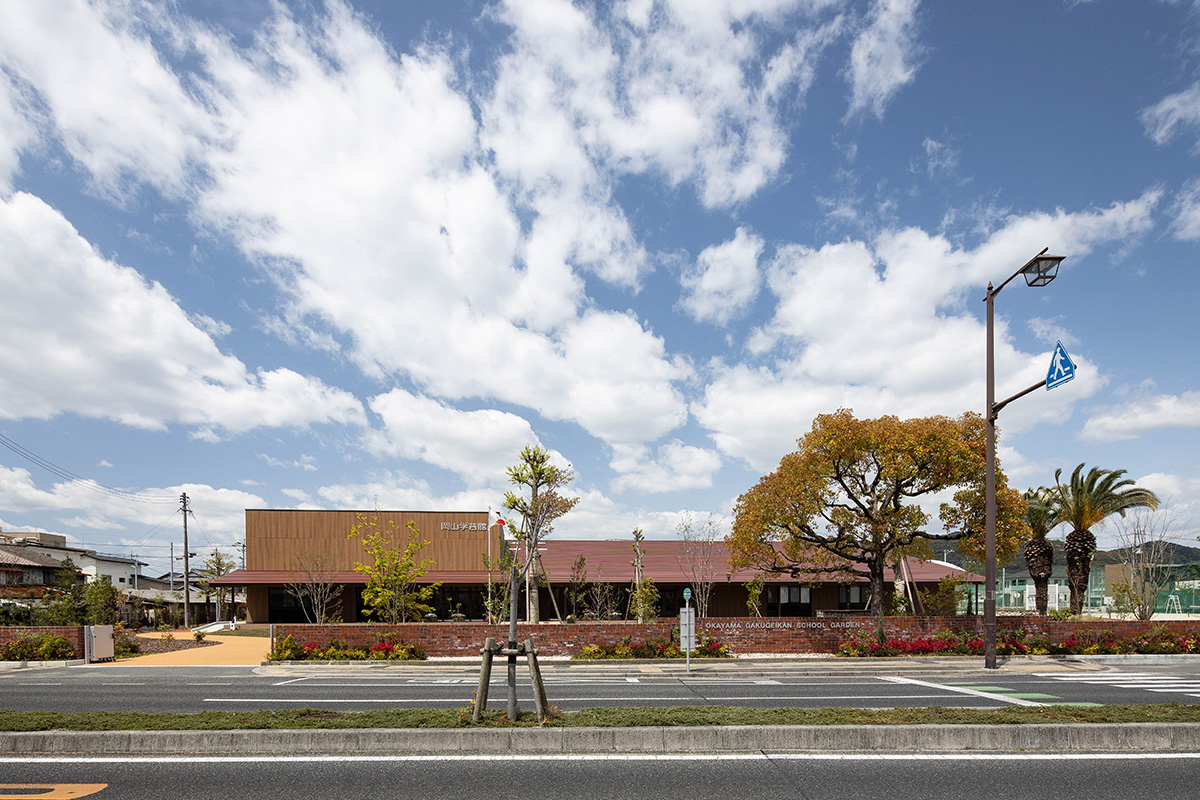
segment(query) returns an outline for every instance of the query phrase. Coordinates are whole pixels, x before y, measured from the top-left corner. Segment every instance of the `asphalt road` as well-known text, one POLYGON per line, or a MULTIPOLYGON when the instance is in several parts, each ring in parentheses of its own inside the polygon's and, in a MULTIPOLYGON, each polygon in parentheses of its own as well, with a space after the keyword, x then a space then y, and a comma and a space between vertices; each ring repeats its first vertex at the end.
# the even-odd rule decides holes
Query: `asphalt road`
MULTIPOLYGON (((728 663, 684 673, 651 665, 543 665, 549 701, 565 712, 600 706, 734 705, 756 707, 812 707, 835 706, 875 708, 940 706, 989 709, 1006 705, 1071 704, 1200 703, 1200 663, 1040 669, 1035 666, 1020 671, 934 670, 831 674, 815 669, 728 663)), ((0 708, 17 710, 191 712, 315 707, 339 710, 417 707, 455 708, 468 706, 477 683, 477 668, 442 664, 431 665, 324 667, 163 667, 111 665, 0 672, 0 708)), ((492 675, 489 707, 503 707, 505 695, 503 670, 492 675)), ((533 704, 527 674, 519 677, 519 698, 526 708, 533 704)))
POLYGON ((321 758, 222 760, 213 758, 0 760, 0 797, 84 797, 156 800, 255 797, 352 798, 387 797, 454 798, 491 797, 536 800, 540 798, 721 798, 771 797, 870 800, 933 800, 965 797, 1016 800, 1075 797, 1126 800, 1147 795, 1159 800, 1195 798, 1200 756, 1163 757, 1140 753, 1136 757, 1003 755, 913 757, 904 755, 822 756, 796 754, 636 758, 627 756, 558 756, 545 757, 500 757, 450 756, 381 759, 321 758))

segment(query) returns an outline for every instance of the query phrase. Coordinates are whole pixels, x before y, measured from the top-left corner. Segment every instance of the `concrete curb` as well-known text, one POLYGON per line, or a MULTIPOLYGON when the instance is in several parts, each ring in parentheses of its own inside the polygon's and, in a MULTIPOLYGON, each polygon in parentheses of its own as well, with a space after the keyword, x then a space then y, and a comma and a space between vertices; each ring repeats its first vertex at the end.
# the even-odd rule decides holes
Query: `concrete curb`
POLYGON ((0 757, 67 756, 308 756, 323 755, 368 756, 426 756, 454 754, 497 755, 633 754, 654 755, 713 753, 1037 753, 1200 752, 1200 723, 1132 723, 1128 724, 841 726, 775 726, 598 728, 271 730, 198 731, 41 732, 0 734, 0 757))

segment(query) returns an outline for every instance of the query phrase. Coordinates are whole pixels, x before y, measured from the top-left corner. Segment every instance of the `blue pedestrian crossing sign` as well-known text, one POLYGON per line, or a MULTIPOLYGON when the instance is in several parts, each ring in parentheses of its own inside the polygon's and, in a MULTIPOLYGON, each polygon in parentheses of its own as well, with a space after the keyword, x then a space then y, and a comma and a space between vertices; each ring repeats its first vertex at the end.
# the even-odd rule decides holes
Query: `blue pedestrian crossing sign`
POLYGON ((1075 375, 1075 367, 1061 342, 1058 341, 1051 360, 1046 380, 1047 390, 1055 388, 1073 379, 1075 375))

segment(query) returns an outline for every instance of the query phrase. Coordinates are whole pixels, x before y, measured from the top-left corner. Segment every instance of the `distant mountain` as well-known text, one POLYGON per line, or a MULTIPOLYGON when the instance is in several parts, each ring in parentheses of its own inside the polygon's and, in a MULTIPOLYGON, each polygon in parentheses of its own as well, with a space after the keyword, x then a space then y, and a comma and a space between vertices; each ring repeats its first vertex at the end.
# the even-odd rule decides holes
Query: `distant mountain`
MULTIPOLYGON (((935 558, 951 563, 969 570, 982 573, 983 565, 961 555, 958 551, 957 542, 934 542, 935 558)), ((1200 548, 1178 544, 1168 543, 1164 548, 1165 563, 1178 564, 1200 563, 1200 548)), ((1120 550, 1098 550, 1093 557, 1093 564, 1110 565, 1124 563, 1125 559, 1120 550)), ((1050 539, 1054 545, 1055 565, 1065 567, 1065 548, 1063 539, 1050 539)), ((998 563, 996 567, 1015 571, 1024 570, 1026 565, 1022 554, 1018 553, 1014 559, 1007 563, 998 563)))

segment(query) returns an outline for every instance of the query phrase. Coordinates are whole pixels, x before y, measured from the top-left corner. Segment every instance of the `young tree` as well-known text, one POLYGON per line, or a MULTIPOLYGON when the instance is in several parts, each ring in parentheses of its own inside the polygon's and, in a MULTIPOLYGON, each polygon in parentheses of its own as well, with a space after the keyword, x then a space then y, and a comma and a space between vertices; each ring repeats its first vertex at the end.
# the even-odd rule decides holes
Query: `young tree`
MULTIPOLYGON (((524 558, 516 565, 520 578, 526 579, 529 598, 529 622, 536 623, 539 617, 537 583, 529 580, 537 560, 538 545, 552 532, 555 521, 567 513, 579 502, 579 498, 564 497, 560 492, 575 478, 571 467, 561 468, 552 464, 550 452, 539 446, 526 446, 521 450, 519 463, 507 469, 507 474, 511 483, 519 487, 520 494, 510 491, 505 494, 504 507, 520 517, 520 527, 512 532, 519 543, 523 544, 524 558)), ((514 603, 518 590, 514 586, 513 593, 514 603)), ((515 625, 515 613, 512 620, 515 625)))
POLYGON ((1116 522, 1114 533, 1126 580, 1116 586, 1113 593, 1124 600, 1136 620, 1150 620, 1155 612, 1159 594, 1170 585, 1174 571, 1167 561, 1178 539, 1175 531, 1178 523, 1178 514, 1172 511, 1152 511, 1146 508, 1139 508, 1116 522))
POLYGON ((644 576, 643 569, 643 559, 645 552, 643 544, 645 537, 640 527, 633 530, 633 539, 634 561, 630 563, 634 568, 634 577, 630 600, 635 618, 642 624, 657 619, 658 611, 659 593, 651 578, 644 576))
POLYGON ((1031 538, 1024 544, 1023 555, 1035 587, 1035 600, 1036 612, 1040 615, 1045 615, 1048 610, 1048 584, 1053 571, 1054 551, 1053 543, 1046 538, 1049 531, 1059 523, 1059 512, 1055 507, 1052 491, 1044 487, 1027 490, 1023 496, 1026 502, 1025 520, 1031 532, 1031 538))
POLYGON ((223 619, 225 610, 233 606, 234 587, 214 586, 211 582, 236 568, 237 564, 232 556, 227 556, 218 549, 214 549, 206 559, 200 572, 197 584, 207 596, 215 596, 217 605, 216 614, 217 621, 223 619), (226 591, 230 600, 226 603, 226 591))
POLYGON ((486 554, 482 554, 482 560, 488 575, 489 590, 485 599, 485 603, 488 620, 492 623, 502 622, 507 619, 510 604, 511 578, 515 563, 515 557, 511 551, 506 548, 499 556, 492 558, 486 554))
POLYGON ((1060 521, 1067 523, 1071 528, 1064 543, 1067 560, 1067 571, 1072 615, 1080 615, 1087 594, 1092 556, 1096 549, 1096 537, 1090 530, 1111 515, 1124 516, 1127 510, 1138 508, 1156 509, 1160 501, 1152 491, 1134 485, 1134 480, 1122 477, 1126 470, 1111 470, 1094 467, 1085 476, 1082 471, 1085 465, 1081 463, 1074 470, 1068 483, 1061 483, 1062 469, 1055 471, 1054 501, 1059 511, 1060 521))
POLYGON ((301 607, 307 621, 318 624, 339 623, 342 618, 340 604, 343 587, 336 582, 337 571, 331 558, 324 553, 314 552, 296 556, 292 562, 293 581, 286 585, 287 592, 294 597, 301 607))
MULTIPOLYGON (((503 507, 520 516, 520 526, 512 534, 523 549, 524 558, 514 563, 511 575, 508 649, 514 652, 517 646, 517 605, 521 580, 526 579, 529 597, 528 622, 538 622, 537 583, 529 580, 530 573, 537 561, 538 545, 553 529, 554 522, 578 503, 578 498, 563 497, 559 492, 573 480, 574 474, 570 467, 562 468, 552 465, 550 453, 540 446, 525 446, 520 453, 519 463, 505 470, 510 482, 519 488, 518 492, 506 492, 503 507)), ((516 691, 516 656, 509 654, 507 664, 507 717, 514 722, 518 715, 516 691)))
POLYGON ((701 520, 694 520, 690 512, 684 510, 675 530, 683 542, 683 550, 677 558, 681 570, 692 588, 698 618, 707 618, 711 596, 717 577, 717 566, 723 554, 723 549, 717 524, 712 514, 708 514, 701 520))
POLYGON ((43 612, 47 625, 82 625, 86 616, 86 606, 84 596, 85 588, 79 568, 68 555, 60 563, 56 571, 53 588, 46 594, 47 605, 43 612))
POLYGON ((582 553, 573 564, 566 594, 567 602, 571 610, 570 614, 576 617, 580 617, 587 613, 588 575, 585 557, 582 553))
POLYGON ((761 576, 757 576, 744 584, 743 584, 747 592, 747 609, 753 617, 761 617, 761 612, 762 594, 764 587, 764 582, 761 576))
MULTIPOLYGON (((878 617, 884 613, 884 570, 893 552, 920 539, 961 540, 960 549, 982 551, 984 535, 985 420, 972 412, 955 419, 941 417, 901 420, 893 416, 861 421, 846 409, 816 418, 811 431, 798 441, 799 449, 783 458, 778 469, 740 497, 735 507, 733 533, 728 539, 732 568, 752 566, 762 571, 811 580, 815 574, 839 574, 848 579, 866 575, 870 585, 870 607, 878 617), (940 517, 947 532, 938 534, 925 529, 930 518, 915 501, 954 490, 953 503, 942 503, 940 517)), ((1019 494, 1006 486, 1004 473, 997 469, 997 507, 996 549, 999 559, 1010 559, 1027 533, 1023 520, 1024 505, 1019 494)))
POLYGON ((86 610, 84 624, 91 625, 113 625, 118 621, 120 609, 123 604, 123 597, 119 591, 106 576, 85 585, 83 595, 86 610))
POLYGON ((407 522, 406 544, 402 552, 397 547, 398 532, 390 519, 387 531, 383 529, 377 517, 369 519, 360 514, 357 525, 352 527, 349 538, 359 538, 371 560, 369 564, 356 563, 354 569, 367 577, 367 584, 362 593, 366 616, 375 616, 389 624, 420 619, 424 614, 433 610, 429 602, 440 583, 422 585, 417 583, 433 563, 431 559, 420 559, 420 553, 430 542, 421 539, 419 530, 414 521, 407 522))

